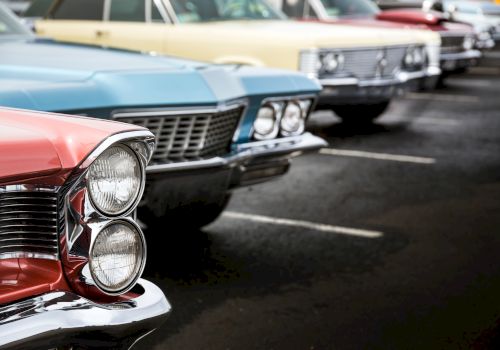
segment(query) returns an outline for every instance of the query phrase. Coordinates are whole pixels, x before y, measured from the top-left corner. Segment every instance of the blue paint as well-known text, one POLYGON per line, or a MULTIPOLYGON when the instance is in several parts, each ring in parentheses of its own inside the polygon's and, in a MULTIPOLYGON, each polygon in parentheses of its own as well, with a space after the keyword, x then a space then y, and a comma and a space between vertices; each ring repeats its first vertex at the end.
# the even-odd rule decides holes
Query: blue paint
POLYGON ((212 106, 238 99, 246 99, 250 104, 241 127, 239 142, 246 142, 250 136, 250 131, 258 109, 263 99, 270 97, 316 93, 320 92, 320 85, 297 73, 279 70, 232 66, 212 65, 176 58, 144 55, 121 50, 101 49, 89 46, 57 43, 49 40, 41 40, 28 36, 9 40, 0 40, 0 105, 11 107, 57 112, 71 112, 86 113, 103 118, 109 118, 109 114, 91 114, 92 111, 131 107, 167 107, 212 106))

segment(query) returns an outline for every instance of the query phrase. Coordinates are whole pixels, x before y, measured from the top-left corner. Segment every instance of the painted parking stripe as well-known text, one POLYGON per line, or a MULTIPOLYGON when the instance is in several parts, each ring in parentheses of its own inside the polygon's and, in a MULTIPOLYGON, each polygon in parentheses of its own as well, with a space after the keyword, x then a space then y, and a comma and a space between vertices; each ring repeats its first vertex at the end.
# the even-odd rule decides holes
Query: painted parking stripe
POLYGON ((415 122, 422 124, 436 125, 445 126, 456 126, 460 125, 460 121, 455 119, 443 118, 442 118, 422 117, 424 118, 417 118, 416 117, 415 122))
POLYGON ((405 155, 401 155, 382 153, 378 153, 355 150, 336 149, 330 148, 324 148, 320 150, 320 154, 336 156, 354 157, 380 160, 401 162, 410 163, 429 165, 434 164, 437 162, 435 158, 422 157, 405 155))
POLYGON ((227 211, 222 214, 222 216, 230 219, 245 220, 260 223, 303 228, 318 231, 359 237, 364 238, 379 238, 383 236, 383 232, 360 229, 329 225, 300 220, 296 220, 280 218, 236 212, 227 211))
POLYGON ((443 94, 421 93, 408 93, 404 96, 406 99, 421 100, 428 100, 444 102, 453 102, 472 103, 476 103, 480 102, 480 98, 476 96, 462 95, 443 94))

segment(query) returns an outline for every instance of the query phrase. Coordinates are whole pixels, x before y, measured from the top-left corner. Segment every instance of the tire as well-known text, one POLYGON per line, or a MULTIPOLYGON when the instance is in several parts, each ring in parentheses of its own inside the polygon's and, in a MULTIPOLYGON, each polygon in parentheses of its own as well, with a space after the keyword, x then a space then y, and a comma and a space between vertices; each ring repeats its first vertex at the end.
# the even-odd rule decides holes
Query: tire
POLYGON ((377 118, 383 114, 387 109, 391 101, 385 101, 380 103, 365 105, 351 105, 337 106, 332 109, 337 116, 341 118, 344 123, 353 124, 364 124, 371 123, 377 118))
POLYGON ((210 203, 195 203, 191 205, 177 208, 168 211, 160 216, 154 214, 146 208, 138 207, 138 217, 140 221, 146 225, 149 230, 153 230, 167 226, 171 227, 184 228, 188 230, 196 230, 213 222, 221 215, 231 198, 231 194, 229 192, 222 201, 210 203))

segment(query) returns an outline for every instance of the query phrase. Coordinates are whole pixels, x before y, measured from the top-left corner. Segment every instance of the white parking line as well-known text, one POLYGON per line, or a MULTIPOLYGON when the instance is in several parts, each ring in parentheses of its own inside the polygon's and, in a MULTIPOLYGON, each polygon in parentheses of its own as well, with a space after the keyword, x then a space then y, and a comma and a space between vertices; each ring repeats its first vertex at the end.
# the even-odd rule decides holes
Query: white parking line
POLYGON ((232 219, 246 220, 261 223, 304 228, 324 232, 361 237, 364 238, 379 238, 383 236, 383 232, 368 230, 321 224, 307 221, 295 220, 258 215, 241 213, 237 212, 226 211, 221 216, 232 219))
POLYGON ((377 153, 355 150, 334 149, 330 148, 324 148, 320 150, 320 154, 336 156, 354 157, 381 160, 412 163, 428 165, 433 164, 437 162, 434 158, 411 156, 405 155, 400 155, 381 153, 377 153))
POLYGON ((422 124, 436 125, 445 126, 456 126, 460 124, 458 120, 446 118, 437 118, 427 117, 423 117, 421 118, 417 118, 416 117, 415 122, 422 124))
POLYGON ((446 102, 453 102, 472 103, 476 103, 480 102, 480 98, 476 96, 462 95, 441 94, 421 93, 407 93, 404 97, 408 99, 421 100, 428 100, 446 102))

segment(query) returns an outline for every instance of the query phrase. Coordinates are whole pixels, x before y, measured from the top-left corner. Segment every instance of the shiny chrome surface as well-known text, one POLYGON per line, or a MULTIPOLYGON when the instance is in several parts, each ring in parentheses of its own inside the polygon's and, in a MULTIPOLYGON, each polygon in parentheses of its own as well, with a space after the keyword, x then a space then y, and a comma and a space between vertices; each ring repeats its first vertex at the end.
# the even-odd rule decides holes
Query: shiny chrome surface
POLYGON ((202 170, 214 167, 222 167, 230 168, 237 167, 246 162, 259 157, 287 156, 288 158, 292 158, 309 151, 317 150, 328 145, 323 139, 308 133, 302 135, 261 141, 256 141, 238 145, 234 151, 224 157, 216 157, 206 160, 195 161, 186 163, 175 163, 159 165, 150 165, 147 169, 147 174, 155 174, 171 172, 182 170, 188 170, 193 171, 202 170))
POLYGON ((389 47, 331 50, 326 49, 305 51, 301 53, 300 71, 310 76, 318 77, 317 66, 317 55, 321 52, 329 52, 342 53, 344 56, 344 62, 341 68, 331 75, 327 76, 319 76, 320 79, 338 79, 353 78, 363 80, 386 78, 390 78, 395 77, 398 72, 402 70, 402 64, 404 56, 408 47, 406 46, 394 46, 389 47))
POLYGON ((441 33, 441 38, 442 42, 441 47, 441 53, 456 53, 465 51, 464 47, 464 43, 466 36, 463 34, 453 35, 449 34, 445 35, 446 34, 441 33))
POLYGON ((102 295, 117 295, 125 293, 133 287, 133 284, 118 293, 110 293, 99 287, 93 280, 91 274, 85 274, 86 269, 88 269, 89 255, 98 233, 107 225, 118 220, 125 220, 136 226, 140 233, 140 229, 134 222, 132 217, 144 191, 145 169, 154 149, 154 136, 148 131, 137 131, 117 134, 109 138, 93 151, 77 170, 76 169, 61 192, 65 210, 64 216, 65 220, 65 229, 60 239, 61 260, 70 283, 77 292, 84 294, 89 292, 89 288, 95 293, 102 295), (86 187, 88 167, 109 147, 116 144, 125 145, 135 151, 140 160, 143 174, 143 184, 136 200, 129 210, 118 217, 109 217, 97 210, 93 204, 86 187))
POLYGON ((236 104, 215 109, 211 108, 185 109, 159 109, 114 111, 111 116, 117 120, 148 128, 155 135, 156 147, 151 162, 155 164, 160 164, 201 160, 223 155, 229 152, 232 141, 243 114, 245 106, 241 104, 236 104))
POLYGON ((12 346, 22 347, 23 341, 32 342, 53 337, 53 331, 59 334, 91 331, 106 332, 106 329, 113 329, 116 337, 117 329, 123 328, 123 336, 128 335, 133 327, 140 328, 142 322, 154 319, 166 317, 171 311, 171 306, 160 289, 153 284, 145 280, 139 280, 138 284, 143 290, 139 297, 126 301, 109 304, 98 304, 73 293, 67 292, 53 292, 14 304, 0 307, 0 347, 5 348, 12 346))
POLYGON ((57 260, 59 256, 58 241, 59 233, 64 227, 64 221, 60 220, 61 205, 58 199, 57 188, 39 188, 27 185, 15 185, 13 186, 0 186, 0 259, 19 258, 39 258, 57 260))

